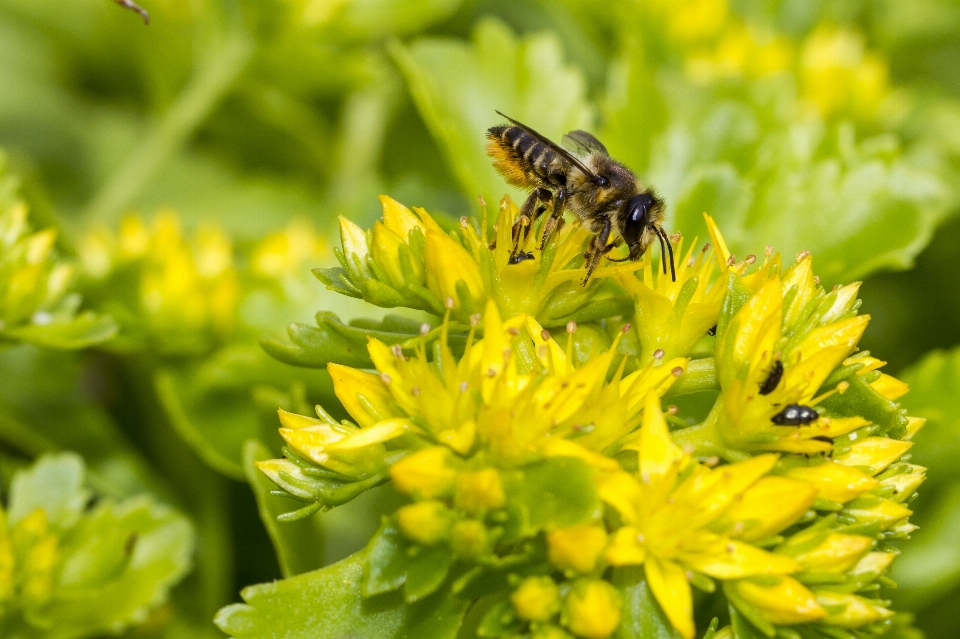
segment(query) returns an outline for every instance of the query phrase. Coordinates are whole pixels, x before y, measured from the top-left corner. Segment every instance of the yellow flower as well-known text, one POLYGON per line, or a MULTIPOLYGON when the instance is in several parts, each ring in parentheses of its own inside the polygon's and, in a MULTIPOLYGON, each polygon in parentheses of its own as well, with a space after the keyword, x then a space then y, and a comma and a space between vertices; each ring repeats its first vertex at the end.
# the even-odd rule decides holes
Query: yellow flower
POLYGON ((846 112, 862 118, 870 118, 875 116, 880 105, 890 92, 887 63, 878 54, 867 52, 862 35, 848 29, 820 26, 804 42, 800 60, 800 74, 803 97, 813 103, 825 117, 846 112))
POLYGON ((250 257, 251 270, 258 275, 279 280, 297 279, 303 272, 303 267, 325 255, 326 242, 308 222, 301 220, 293 220, 284 229, 269 234, 256 243, 250 257))
POLYGON ((870 317, 855 315, 857 285, 844 286, 824 296, 812 275, 809 256, 802 256, 798 263, 779 276, 773 273, 746 283, 757 285, 758 289, 718 333, 716 353, 717 373, 723 392, 704 424, 678 433, 678 441, 727 456, 736 455, 731 450, 771 450, 809 454, 830 451, 833 439, 869 425, 862 417, 815 417, 794 423, 779 422, 788 406, 797 405, 812 409, 832 392, 816 397, 827 377, 854 351, 870 317), (801 312, 816 303, 812 311, 801 312))
POLYGON ((452 523, 450 512, 441 501, 421 501, 401 507, 397 512, 397 521, 400 529, 407 538, 425 545, 433 545, 449 536, 452 523))
MULTIPOLYGON (((676 266, 676 282, 649 263, 636 277, 622 273, 616 280, 634 297, 636 319, 635 323, 641 346, 641 362, 652 361, 656 353, 662 357, 680 357, 688 355, 699 340, 705 336, 710 328, 716 325, 725 291, 724 283, 714 278, 716 262, 708 257, 706 251, 695 252, 696 239, 685 256, 682 252, 683 238, 675 242, 674 251, 682 258, 676 266)), ((708 225, 712 225, 712 219, 708 218, 708 225)))
POLYGON ((606 553, 606 560, 613 565, 644 563, 651 590, 673 626, 686 639, 693 637, 692 598, 687 572, 692 571, 720 579, 729 580, 758 575, 786 575, 801 570, 801 564, 793 559, 768 552, 735 538, 749 530, 748 525, 764 527, 765 532, 774 533, 792 523, 806 511, 813 498, 811 491, 802 491, 798 496, 795 482, 775 484, 759 482, 777 461, 776 455, 763 455, 744 461, 711 469, 694 461, 672 442, 658 400, 651 394, 647 399, 643 422, 638 438, 626 447, 639 450, 639 481, 625 472, 612 476, 601 489, 601 496, 620 513, 626 525, 617 530, 606 553), (748 519, 731 521, 727 514, 741 501, 748 504, 741 513, 748 519), (760 496, 768 501, 766 510, 758 503, 760 496))
POLYGON ((561 570, 570 570, 582 573, 589 573, 594 569, 607 543, 607 533, 602 527, 595 525, 581 525, 572 527, 556 529, 548 533, 547 538, 549 560, 555 567, 561 570))

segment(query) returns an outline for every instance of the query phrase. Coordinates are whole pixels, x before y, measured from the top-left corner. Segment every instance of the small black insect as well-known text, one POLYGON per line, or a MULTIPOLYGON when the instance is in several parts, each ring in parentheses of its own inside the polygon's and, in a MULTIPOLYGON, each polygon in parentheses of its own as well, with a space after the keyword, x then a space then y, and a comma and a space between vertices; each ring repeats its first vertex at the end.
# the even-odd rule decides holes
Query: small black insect
POLYGON ((776 359, 766 379, 760 384, 759 393, 762 395, 767 395, 774 391, 780 382, 784 372, 784 368, 782 362, 776 359))
POLYGON ((517 251, 519 252, 513 254, 509 257, 508 262, 511 266, 517 264, 526 260, 535 259, 535 257, 532 252, 517 251))
POLYGON ((713 326, 707 330, 707 335, 714 336, 716 335, 717 328, 717 324, 713 326))
POLYGON ((774 424, 782 426, 798 426, 810 423, 818 419, 819 415, 816 410, 808 406, 796 404, 789 404, 781 411, 772 417, 771 420, 774 424))

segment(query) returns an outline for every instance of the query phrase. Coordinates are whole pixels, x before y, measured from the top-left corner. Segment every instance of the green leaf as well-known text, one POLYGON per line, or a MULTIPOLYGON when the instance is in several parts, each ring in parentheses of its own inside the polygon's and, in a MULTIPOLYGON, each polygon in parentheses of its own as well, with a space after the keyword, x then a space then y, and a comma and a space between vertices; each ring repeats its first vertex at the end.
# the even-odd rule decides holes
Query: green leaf
POLYGON ((405 599, 409 603, 421 600, 436 591, 450 570, 452 559, 451 551, 447 548, 437 546, 420 548, 418 553, 408 562, 404 587, 405 599))
POLYGON ((365 550, 325 568, 284 580, 247 587, 240 593, 246 603, 227 606, 218 613, 215 622, 226 634, 237 639, 342 639, 346 637, 375 637, 379 639, 446 639, 455 637, 468 602, 460 601, 441 591, 413 605, 404 604, 398 591, 364 599, 360 587, 366 556, 365 550))
POLYGON ((270 492, 276 488, 275 484, 256 468, 255 462, 274 458, 274 454, 259 441, 249 440, 244 447, 244 470, 246 478, 254 493, 261 519, 271 539, 283 576, 289 577, 322 567, 323 563, 323 529, 318 515, 297 521, 289 522, 277 522, 278 516, 291 510, 296 503, 287 498, 275 495, 270 492))
POLYGON ((494 208, 506 191, 516 199, 519 193, 505 184, 503 178, 497 174, 485 152, 485 131, 492 126, 506 121, 494 112, 498 110, 557 140, 570 129, 589 128, 592 113, 585 97, 585 82, 578 69, 564 64, 561 45, 557 37, 549 33, 518 37, 502 22, 484 18, 475 26, 470 43, 450 38, 424 37, 409 45, 393 44, 391 51, 401 69, 421 115, 444 154, 465 195, 472 201, 480 194, 494 208))
POLYGON ((86 516, 65 536, 62 548, 64 559, 54 600, 45 612, 53 628, 44 636, 48 639, 72 639, 107 632, 115 632, 128 624, 142 622, 149 610, 166 602, 168 590, 190 570, 193 551, 193 529, 184 517, 144 496, 118 504, 105 503, 86 516))
POLYGON ((77 455, 70 452, 43 456, 34 466, 15 475, 11 484, 8 512, 11 525, 38 509, 44 510, 50 523, 62 529, 72 526, 81 515, 90 495, 83 487, 84 473, 83 460, 77 455))
POLYGON ((540 530, 574 525, 585 521, 599 514, 600 505, 593 480, 595 470, 581 459, 569 457, 555 457, 526 466, 505 476, 506 508, 509 515, 503 541, 512 541, 531 536, 540 530))
POLYGON ((368 597, 389 592, 397 589, 404 584, 408 565, 411 559, 408 553, 409 545, 393 523, 385 523, 371 541, 368 547, 366 569, 363 574, 362 591, 364 595, 368 597))
POLYGON ((656 601, 647 583, 643 566, 615 568, 612 578, 613 585, 620 591, 624 602, 623 615, 620 627, 614 637, 618 639, 679 639, 680 635, 672 626, 656 601))
POLYGON ((108 316, 99 316, 87 311, 68 321, 55 321, 44 324, 33 324, 11 327, 0 331, 0 336, 44 347, 70 350, 86 348, 107 341, 116 335, 118 328, 116 322, 108 316))
POLYGON ((289 344, 270 338, 263 338, 260 342, 263 349, 274 358, 292 365, 324 369, 329 362, 356 367, 373 367, 367 349, 367 340, 371 337, 390 345, 401 343, 419 334, 421 323, 395 315, 388 315, 381 321, 357 320, 349 324, 343 323, 334 312, 322 311, 316 314, 317 326, 295 323, 288 326, 289 344))

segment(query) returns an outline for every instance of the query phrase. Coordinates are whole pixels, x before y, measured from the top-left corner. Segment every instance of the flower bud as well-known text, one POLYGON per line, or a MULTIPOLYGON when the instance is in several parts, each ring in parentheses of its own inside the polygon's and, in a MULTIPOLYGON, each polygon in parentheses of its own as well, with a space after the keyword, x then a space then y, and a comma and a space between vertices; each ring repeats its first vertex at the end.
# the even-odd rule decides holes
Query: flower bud
POLYGON ((831 461, 827 461, 819 465, 793 467, 786 471, 786 476, 809 484, 816 488, 818 498, 843 504, 878 486, 879 482, 862 471, 853 467, 831 461))
POLYGON ((494 469, 490 468, 479 471, 467 473, 460 473, 456 480, 456 489, 454 501, 456 507, 470 513, 474 513, 502 508, 506 500, 499 472, 494 469))
POLYGON ((457 308, 470 312, 480 309, 486 297, 485 289, 477 262, 460 244, 446 234, 435 231, 428 231, 426 235, 425 266, 427 287, 441 299, 454 298, 457 308), (471 299, 460 299, 457 284, 463 281, 464 291, 471 299))
POLYGON ((606 531, 602 527, 595 525, 582 525, 565 528, 561 528, 550 531, 547 536, 549 561, 557 568, 564 571, 571 570, 582 573, 588 573, 594 569, 607 541, 606 531))
POLYGON ((897 440, 885 437, 867 437, 850 443, 850 450, 840 455, 834 457, 835 461, 848 466, 865 467, 871 475, 878 473, 902 456, 912 445, 911 442, 897 440))
POLYGON ((827 592, 817 592, 817 601, 825 608, 831 611, 824 621, 828 624, 842 627, 855 628, 877 621, 891 617, 893 612, 882 606, 878 605, 870 600, 856 595, 827 592))
POLYGON ((515 591, 511 594, 510 599, 518 616, 523 619, 530 621, 547 621, 560 611, 561 604, 559 587, 549 576, 531 576, 524 579, 515 591))
POLYGON ((454 490, 457 477, 457 473, 453 465, 454 455, 448 448, 441 446, 433 446, 408 455, 391 466, 390 473, 395 487, 402 493, 424 499, 430 499, 449 496, 454 490))
POLYGON ((614 633, 620 624, 623 605, 623 601, 619 592, 608 582, 596 579, 579 579, 573 583, 564 600, 563 613, 563 622, 575 635, 588 639, 605 639, 614 633))
POLYGON ((470 559, 481 555, 489 550, 489 541, 486 527, 482 522, 475 520, 463 520, 455 523, 451 531, 451 546, 456 556, 470 559))
POLYGON ((408 538, 416 542, 426 545, 433 545, 449 537, 452 522, 450 510, 440 501, 424 501, 400 507, 397 512, 398 525, 402 533, 408 538))

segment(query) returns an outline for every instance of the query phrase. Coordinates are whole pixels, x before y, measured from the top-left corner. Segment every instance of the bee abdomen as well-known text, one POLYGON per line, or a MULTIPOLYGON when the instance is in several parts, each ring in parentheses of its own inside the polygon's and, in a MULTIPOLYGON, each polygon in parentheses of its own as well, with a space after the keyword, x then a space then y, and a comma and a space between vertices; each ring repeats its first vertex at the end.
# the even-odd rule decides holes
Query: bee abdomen
POLYGON ((551 185, 556 181, 552 176, 559 171, 559 159, 556 153, 547 146, 519 127, 513 126, 498 126, 489 129, 488 134, 491 143, 488 147, 488 153, 497 159, 496 166, 510 181, 522 182, 521 186, 540 186, 540 182, 551 185), (520 173, 524 179, 516 180, 520 173))

